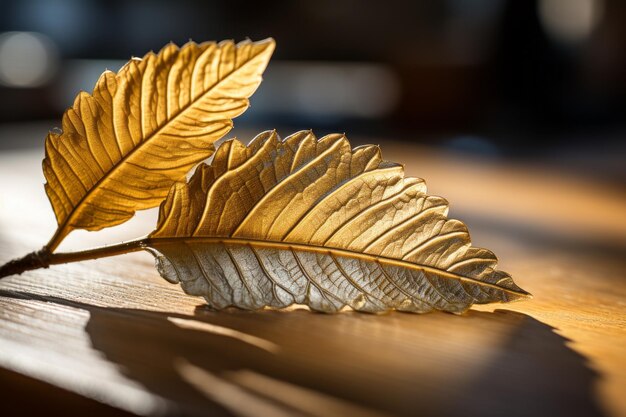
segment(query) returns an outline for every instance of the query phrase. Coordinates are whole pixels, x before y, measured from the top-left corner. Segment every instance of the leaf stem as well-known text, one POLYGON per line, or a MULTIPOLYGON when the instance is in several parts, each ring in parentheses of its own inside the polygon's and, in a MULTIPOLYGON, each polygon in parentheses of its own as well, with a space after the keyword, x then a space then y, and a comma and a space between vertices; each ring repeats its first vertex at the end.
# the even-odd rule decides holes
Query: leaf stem
POLYGON ((0 279, 12 275, 20 274, 26 271, 49 267, 50 265, 54 265, 94 259, 113 256, 142 250, 149 241, 148 237, 118 244, 99 247, 83 251, 52 253, 48 246, 46 246, 40 250, 28 254, 21 258, 12 260, 0 267, 0 279))
MULTIPOLYGON (((327 255, 337 254, 339 256, 421 271, 427 273, 434 273, 443 278, 451 279, 461 282, 466 282, 503 291, 515 295, 515 299, 521 299, 533 297, 530 294, 513 284, 511 287, 502 286, 497 283, 488 282, 472 277, 460 275, 428 265, 413 263, 401 260, 343 249, 320 247, 312 245, 239 238, 215 237, 193 237, 195 243, 228 244, 246 246, 253 246, 283 250, 312 252, 327 255)), ((68 263, 89 260, 134 252, 153 247, 184 242, 190 238, 184 237, 146 237, 108 246, 104 246, 78 252, 52 253, 45 247, 41 250, 28 254, 22 258, 11 261, 0 267, 0 278, 34 269, 47 268, 51 265, 68 263)))
POLYGON ((69 231, 65 225, 56 229, 55 233, 47 244, 42 249, 42 251, 47 251, 48 253, 52 253, 69 233, 69 231))

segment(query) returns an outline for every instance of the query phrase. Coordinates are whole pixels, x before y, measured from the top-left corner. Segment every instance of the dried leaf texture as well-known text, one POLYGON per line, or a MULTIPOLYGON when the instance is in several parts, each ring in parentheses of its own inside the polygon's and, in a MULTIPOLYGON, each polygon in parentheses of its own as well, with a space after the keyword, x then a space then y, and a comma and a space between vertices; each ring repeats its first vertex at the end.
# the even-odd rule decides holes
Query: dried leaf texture
POLYGON ((157 206, 163 201, 173 183, 181 178, 196 164, 214 153, 213 143, 232 129, 232 119, 246 110, 249 98, 261 82, 261 76, 274 49, 274 41, 269 39, 261 42, 189 43, 180 48, 172 44, 167 45, 157 54, 150 52, 142 59, 133 59, 116 73, 105 71, 96 84, 92 94, 81 92, 63 116, 61 134, 51 132, 46 139, 43 169, 47 183, 45 187, 60 227, 48 246, 51 251, 73 229, 97 230, 122 223, 132 217, 135 211, 157 206))
POLYGON ((447 218, 448 205, 444 199, 427 195, 424 180, 404 177, 403 166, 383 161, 378 146, 357 147, 353 151, 344 135, 328 135, 318 141, 311 132, 299 132, 281 141, 275 132, 266 132, 256 137, 247 147, 236 140, 225 142, 217 151, 211 165, 201 165, 188 183, 177 183, 161 207, 158 226, 151 236, 149 247, 157 259, 157 266, 162 276, 172 282, 180 282, 187 293, 204 296, 209 304, 216 308, 231 306, 249 309, 305 304, 317 311, 335 312, 347 305, 358 311, 377 312, 393 309, 416 312, 436 310, 463 312, 474 303, 505 302, 528 297, 527 293, 515 285, 510 275, 496 269, 497 260, 492 252, 471 246, 467 229, 461 222, 447 218))

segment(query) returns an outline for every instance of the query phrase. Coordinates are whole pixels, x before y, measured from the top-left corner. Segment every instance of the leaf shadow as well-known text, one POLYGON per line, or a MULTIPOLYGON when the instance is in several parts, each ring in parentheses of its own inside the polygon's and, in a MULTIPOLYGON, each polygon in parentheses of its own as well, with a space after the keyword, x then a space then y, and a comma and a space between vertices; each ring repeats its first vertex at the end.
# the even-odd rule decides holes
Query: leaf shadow
POLYGON ((167 400, 166 415, 319 416, 361 415, 500 416, 603 416, 593 386, 599 377, 587 364, 585 358, 567 346, 568 341, 548 326, 527 315, 505 310, 490 313, 471 311, 461 317, 440 313, 421 315, 395 313, 379 316, 348 312, 335 315, 324 315, 302 310, 253 312, 237 310, 215 312, 199 306, 193 316, 134 309, 100 307, 53 297, 44 297, 21 293, 21 297, 29 297, 88 310, 91 316, 85 328, 94 349, 100 352, 126 376, 144 386, 146 390, 167 400))

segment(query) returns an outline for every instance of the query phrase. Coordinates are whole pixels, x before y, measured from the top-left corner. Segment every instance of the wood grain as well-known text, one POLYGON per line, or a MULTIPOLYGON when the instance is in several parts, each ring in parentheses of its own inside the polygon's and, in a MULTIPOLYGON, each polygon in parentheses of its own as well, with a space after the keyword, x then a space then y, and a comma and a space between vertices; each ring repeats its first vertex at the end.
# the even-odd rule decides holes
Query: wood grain
MULTIPOLYGON (((409 174, 426 178, 431 193, 445 196, 451 204, 451 217, 466 221, 476 245, 491 248, 500 256, 500 266, 536 297, 532 301, 474 309, 464 316, 437 313, 422 315, 395 313, 380 316, 347 312, 336 315, 315 314, 299 307, 283 311, 210 311, 200 299, 184 295, 178 286, 166 283, 153 268, 151 255, 140 253, 35 271, 0 281, 0 386, 7 409, 36 409, 35 397, 41 398, 49 415, 56 410, 71 415, 123 415, 127 413, 146 415, 333 416, 359 415, 500 416, 626 416, 626 320, 624 314, 626 299, 626 229, 623 222, 626 202, 624 191, 537 167, 506 165, 496 161, 463 159, 426 148, 382 142, 384 158, 404 162, 409 174)), ((41 150, 0 153, 0 263, 43 246, 56 224, 42 188, 41 150)), ((123 226, 98 233, 78 232, 69 237, 60 250, 78 249, 140 236, 153 226, 156 214, 151 210, 123 226)))

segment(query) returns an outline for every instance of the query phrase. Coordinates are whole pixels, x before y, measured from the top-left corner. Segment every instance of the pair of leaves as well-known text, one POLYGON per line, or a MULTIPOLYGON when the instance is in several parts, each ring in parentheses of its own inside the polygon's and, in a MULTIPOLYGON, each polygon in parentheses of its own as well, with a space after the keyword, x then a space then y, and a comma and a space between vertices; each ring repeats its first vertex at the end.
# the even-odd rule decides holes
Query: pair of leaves
POLYGON ((180 282, 186 293, 203 296, 216 308, 235 306, 243 308, 283 307, 296 303, 329 313, 347 306, 360 311, 377 312, 393 309, 423 313, 435 309, 456 312, 466 311, 473 303, 510 301, 528 296, 507 274, 496 269, 497 258, 488 250, 471 247, 468 232, 461 222, 447 218, 447 201, 426 194, 424 180, 404 177, 403 166, 383 161, 378 146, 351 147, 345 136, 334 134, 317 140, 311 132, 298 132, 281 141, 275 132, 263 132, 247 146, 236 140, 226 141, 216 152, 211 165, 201 164, 188 182, 180 181, 192 167, 214 153, 213 143, 230 130, 233 118, 245 110, 273 50, 273 40, 260 42, 187 44, 181 49, 169 44, 157 55, 150 53, 142 60, 132 60, 116 74, 104 72, 91 95, 82 92, 63 117, 63 133, 48 135, 44 165, 47 192, 60 225, 48 248, 51 252, 68 233, 77 228, 95 230, 122 223, 132 217, 134 211, 161 205, 157 228, 142 244, 156 257, 159 273, 170 282, 180 282))

